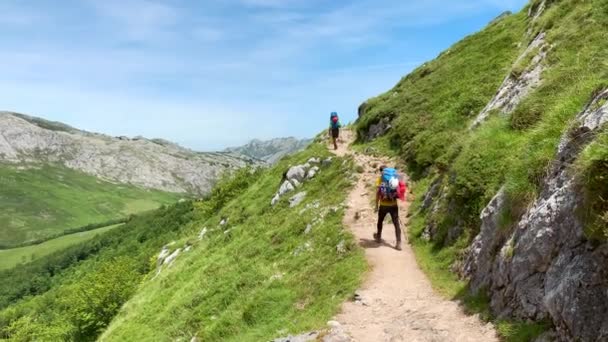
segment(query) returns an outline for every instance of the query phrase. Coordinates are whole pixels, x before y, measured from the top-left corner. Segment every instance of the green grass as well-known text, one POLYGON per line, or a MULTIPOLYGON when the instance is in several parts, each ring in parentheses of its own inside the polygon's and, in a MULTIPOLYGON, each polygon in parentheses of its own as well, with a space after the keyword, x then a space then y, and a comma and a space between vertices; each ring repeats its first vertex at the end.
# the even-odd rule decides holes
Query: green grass
POLYGON ((604 242, 608 241, 608 187, 605 186, 608 179, 608 129, 600 133, 596 140, 584 150, 575 167, 579 170, 580 177, 584 186, 585 202, 583 209, 582 216, 586 223, 586 232, 588 237, 597 241, 604 242))
POLYGON ((55 252, 91 239, 98 235, 123 225, 119 224, 88 231, 70 234, 35 245, 5 250, 0 250, 0 271, 14 267, 20 264, 24 264, 44 257, 55 252))
MULTIPOLYGON (((336 160, 332 166, 323 168, 318 177, 304 185, 301 190, 308 193, 305 203, 291 209, 284 200, 274 208, 270 206, 270 201, 280 184, 282 174, 288 166, 303 162, 312 156, 329 156, 323 144, 313 144, 307 151, 281 161, 278 166, 266 172, 254 183, 246 189, 238 189, 237 197, 220 205, 200 204, 197 211, 201 219, 193 223, 193 237, 204 227, 211 229, 207 238, 201 242, 191 238, 184 238, 177 246, 189 243, 193 244, 193 250, 179 258, 174 266, 166 270, 157 278, 146 282, 136 296, 128 303, 103 336, 103 341, 140 340, 190 340, 194 335, 205 341, 261 341, 275 338, 280 330, 296 333, 320 328, 332 316, 343 301, 352 296, 366 267, 363 255, 350 233, 342 229, 342 204, 352 183, 347 176, 357 171, 353 161, 336 160), (306 226, 319 217, 324 217, 308 236, 304 233, 306 226), (336 247, 343 240, 347 250, 345 254, 338 253, 336 247), (218 225, 222 217, 229 218, 228 225, 223 228, 218 225), (319 202, 319 208, 304 209, 307 204, 319 202)), ((231 193, 219 187, 218 191, 231 193)))
POLYGON ((67 231, 93 223, 124 217, 128 215, 157 208, 163 204, 175 202, 180 196, 156 191, 151 191, 131 186, 113 184, 82 173, 61 167, 47 166, 39 168, 20 169, 12 165, 0 164, 0 239, 0 247, 8 248, 28 243, 42 241, 62 235, 67 231))
POLYGON ((324 144, 312 144, 306 151, 284 159, 271 169, 241 170, 219 183, 204 201, 195 203, 185 202, 131 218, 124 226, 16 268, 0 272, 0 276, 9 280, 0 284, 0 337, 19 341, 42 340, 66 340, 93 341, 101 335, 101 340, 190 340, 194 335, 205 341, 264 341, 286 334, 320 329, 336 313, 342 303, 352 297, 367 269, 363 254, 352 235, 342 227, 343 205, 358 171, 353 160, 336 158, 330 166, 322 166, 316 178, 307 182, 298 191, 307 191, 306 201, 294 208, 288 206, 289 193, 274 208, 269 203, 280 185, 283 173, 289 166, 306 162, 311 157, 331 157, 324 144), (181 254, 170 268, 166 268, 156 277, 156 258, 162 247, 170 243, 171 251, 189 245, 192 249, 181 254), (197 239, 203 227, 210 229, 204 240, 197 239), (308 224, 314 222, 311 233, 305 233, 308 224), (225 217, 229 223, 223 228, 219 223, 225 217), (337 245, 345 246, 343 251, 338 251, 337 245))

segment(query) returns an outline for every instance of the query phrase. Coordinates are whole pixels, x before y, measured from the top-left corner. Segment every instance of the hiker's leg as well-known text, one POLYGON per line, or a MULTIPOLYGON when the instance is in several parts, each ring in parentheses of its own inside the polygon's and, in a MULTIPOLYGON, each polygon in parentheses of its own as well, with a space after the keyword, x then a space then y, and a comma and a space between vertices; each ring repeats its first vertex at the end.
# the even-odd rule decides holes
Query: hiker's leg
POLYGON ((379 209, 378 214, 377 233, 378 238, 380 239, 382 235, 383 226, 383 222, 388 213, 387 207, 383 206, 380 206, 379 209))
POLYGON ((399 210, 398 206, 395 206, 390 208, 390 214, 395 227, 396 239, 397 242, 401 242, 401 230, 399 216, 399 210))

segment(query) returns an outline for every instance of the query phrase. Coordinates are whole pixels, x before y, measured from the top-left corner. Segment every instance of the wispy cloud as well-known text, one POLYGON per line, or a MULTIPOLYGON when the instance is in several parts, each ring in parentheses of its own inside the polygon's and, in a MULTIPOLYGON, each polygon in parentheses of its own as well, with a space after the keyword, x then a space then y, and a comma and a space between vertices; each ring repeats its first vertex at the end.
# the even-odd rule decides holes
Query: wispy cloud
POLYGON ((337 110, 352 118, 360 102, 390 87, 406 73, 425 60, 433 57, 450 43, 478 28, 504 10, 520 7, 526 0, 469 0, 456 2, 399 0, 363 0, 341 1, 319 0, 83 0, 69 0, 59 3, 42 0, 35 5, 22 1, 8 0, 0 3, 3 47, 0 53, 0 89, 5 100, 3 107, 17 111, 28 111, 89 129, 119 134, 161 136, 201 148, 233 145, 253 137, 270 137, 274 135, 313 135, 323 124, 326 110, 337 110), (438 44, 426 38, 426 33, 439 31, 448 38, 446 43, 438 44))

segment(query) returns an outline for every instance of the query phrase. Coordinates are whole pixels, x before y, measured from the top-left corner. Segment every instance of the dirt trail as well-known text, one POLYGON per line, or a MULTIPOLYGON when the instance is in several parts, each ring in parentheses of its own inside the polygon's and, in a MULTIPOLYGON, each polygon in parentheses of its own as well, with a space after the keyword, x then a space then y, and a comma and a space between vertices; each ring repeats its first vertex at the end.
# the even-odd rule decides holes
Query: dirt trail
MULTIPOLYGON (((385 222, 383 233, 384 244, 380 245, 373 241, 372 235, 375 230, 377 218, 372 209, 375 188, 370 188, 368 184, 374 184, 379 172, 372 165, 391 164, 390 160, 352 153, 349 147, 353 140, 353 132, 347 131, 342 133, 343 140, 335 154, 342 156, 353 154, 357 163, 365 169, 357 184, 349 196, 344 222, 345 226, 349 227, 364 249, 371 270, 363 286, 358 292, 361 300, 344 303, 341 313, 334 320, 340 323, 335 325, 326 341, 412 341, 498 341, 492 325, 485 324, 476 317, 465 315, 457 303, 442 298, 434 292, 429 281, 417 265, 412 249, 408 244, 404 242, 403 251, 398 251, 393 248, 395 243, 395 233, 392 223, 385 222)), ((407 205, 401 204, 401 212, 402 222, 406 223, 407 205)))

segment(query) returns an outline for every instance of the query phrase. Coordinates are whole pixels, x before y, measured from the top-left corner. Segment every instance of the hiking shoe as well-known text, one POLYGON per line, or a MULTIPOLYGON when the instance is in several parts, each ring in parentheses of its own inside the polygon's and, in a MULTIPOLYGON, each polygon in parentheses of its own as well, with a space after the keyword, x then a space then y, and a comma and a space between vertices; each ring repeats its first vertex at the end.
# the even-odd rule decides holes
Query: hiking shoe
POLYGON ((398 241, 396 244, 395 249, 399 251, 402 251, 402 245, 401 241, 398 241))
POLYGON ((381 237, 377 235, 379 234, 375 233, 373 235, 374 240, 378 243, 381 243, 382 241, 381 237))

